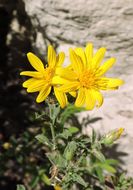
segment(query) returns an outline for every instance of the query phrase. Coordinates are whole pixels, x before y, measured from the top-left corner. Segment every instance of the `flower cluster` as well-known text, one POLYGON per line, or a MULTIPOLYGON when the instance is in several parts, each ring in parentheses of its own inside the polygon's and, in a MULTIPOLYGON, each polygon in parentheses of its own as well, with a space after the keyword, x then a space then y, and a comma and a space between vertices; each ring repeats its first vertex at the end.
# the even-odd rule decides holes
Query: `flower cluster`
POLYGON ((61 107, 64 108, 68 103, 67 97, 67 93, 75 97, 75 106, 80 107, 84 106, 88 110, 92 110, 95 106, 100 107, 103 102, 103 98, 101 90, 116 90, 119 86, 123 84, 123 80, 115 78, 109 78, 105 77, 105 73, 112 67, 115 62, 115 58, 111 58, 102 64, 101 64, 105 54, 106 50, 104 47, 100 48, 94 55, 93 49, 93 45, 90 43, 86 46, 85 50, 79 47, 74 49, 70 49, 70 64, 66 67, 62 66, 66 55, 62 52, 57 55, 54 49, 51 45, 48 48, 48 55, 47 62, 48 62, 45 66, 39 58, 31 52, 27 54, 28 59, 30 63, 36 71, 24 71, 19 74, 31 77, 23 83, 23 87, 27 88, 27 92, 31 93, 34 92, 39 92, 36 100, 38 104, 39 103, 44 101, 50 93, 54 92, 54 94, 58 101, 61 107))

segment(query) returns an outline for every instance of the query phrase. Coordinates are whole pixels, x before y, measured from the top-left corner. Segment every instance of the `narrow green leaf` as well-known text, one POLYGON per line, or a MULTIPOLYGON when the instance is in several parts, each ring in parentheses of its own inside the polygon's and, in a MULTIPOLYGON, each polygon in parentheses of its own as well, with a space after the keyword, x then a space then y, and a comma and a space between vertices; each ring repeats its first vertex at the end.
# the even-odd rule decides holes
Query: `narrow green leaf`
POLYGON ((36 177, 33 177, 31 181, 30 186, 32 188, 36 187, 37 183, 38 185, 39 180, 39 176, 34 176, 36 177))
POLYGON ((51 185, 51 181, 50 180, 46 174, 42 174, 41 176, 41 180, 47 185, 51 185))
POLYGON ((48 146, 51 146, 52 145, 47 137, 43 134, 40 134, 34 137, 39 141, 39 142, 48 146))
POLYGON ((63 168, 67 167, 67 161, 62 155, 58 154, 55 159, 57 160, 55 161, 57 166, 61 168, 63 168))
POLYGON ((17 185, 17 190, 26 190, 24 186, 22 185, 17 185))
POLYGON ((93 148, 92 153, 99 161, 104 162, 105 161, 105 157, 104 156, 101 152, 96 149, 94 149, 93 148))
POLYGON ((102 184, 104 181, 103 170, 99 167, 98 166, 95 170, 100 181, 102 184))
POLYGON ((74 134, 78 132, 80 130, 76 127, 69 127, 68 129, 71 134, 74 134))
POLYGON ((69 161, 72 160, 73 157, 76 151, 77 147, 77 145, 75 141, 72 141, 68 143, 64 151, 64 157, 67 158, 65 159, 69 161))
POLYGON ((102 169, 104 169, 109 172, 112 173, 116 173, 116 169, 113 167, 109 165, 105 164, 100 164, 102 169))
POLYGON ((117 165, 119 163, 118 160, 112 159, 106 159, 105 162, 106 164, 111 165, 117 165))
POLYGON ((87 185, 87 181, 86 183, 83 178, 79 175, 75 173, 72 175, 73 182, 74 181, 80 184, 85 187, 87 187, 88 183, 87 185))
POLYGON ((60 138, 67 139, 72 136, 71 132, 67 129, 66 129, 61 133, 59 134, 55 137, 60 138))

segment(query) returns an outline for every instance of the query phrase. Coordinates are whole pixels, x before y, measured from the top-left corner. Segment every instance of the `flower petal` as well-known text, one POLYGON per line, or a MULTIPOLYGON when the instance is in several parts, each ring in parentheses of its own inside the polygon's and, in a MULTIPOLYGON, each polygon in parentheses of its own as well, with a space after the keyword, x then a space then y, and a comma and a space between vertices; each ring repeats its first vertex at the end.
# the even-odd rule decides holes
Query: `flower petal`
POLYGON ((62 65, 64 61, 65 57, 65 54, 62 52, 61 51, 57 57, 57 65, 56 66, 58 67, 62 65))
POLYGON ((94 69, 98 67, 99 67, 100 64, 104 57, 106 51, 107 50, 103 47, 99 49, 94 56, 92 60, 91 67, 94 69))
POLYGON ((54 93, 62 109, 63 108, 68 104, 68 103, 66 94, 60 91, 59 91, 58 87, 54 87, 54 93))
POLYGON ((111 58, 104 63, 102 64, 104 65, 100 66, 97 73, 98 73, 98 76, 100 76, 106 73, 106 71, 107 71, 112 67, 116 60, 115 58, 111 58))
POLYGON ((96 106, 99 107, 103 104, 103 98, 102 94, 98 91, 96 90, 92 90, 92 93, 96 101, 96 106))
POLYGON ((78 95, 75 102, 75 106, 80 107, 82 107, 84 105, 85 99, 85 89, 84 88, 80 88, 78 92, 78 95))
POLYGON ((86 100, 85 99, 86 107, 87 110, 92 110, 95 106, 96 100, 94 96, 93 91, 92 89, 87 89, 85 90, 86 100))
POLYGON ((112 88, 117 88, 123 84, 124 84, 124 81, 120 79, 112 78, 106 78, 107 82, 107 88, 111 89, 112 88))
POLYGON ((36 82, 37 79, 33 78, 31 78, 27 80, 21 85, 25 88, 27 88, 35 82, 36 82))
POLYGON ((69 92, 70 95, 74 97, 76 97, 77 93, 76 91, 71 91, 73 92, 69 92))
POLYGON ((60 87, 59 86, 59 90, 63 92, 67 92, 76 91, 79 87, 79 82, 66 82, 65 84, 60 87))
POLYGON ((28 86, 27 92, 31 93, 34 92, 40 91, 43 87, 45 85, 46 85, 44 80, 38 80, 34 81, 31 85, 28 86))
POLYGON ((73 71, 69 69, 65 68, 60 68, 62 67, 56 69, 56 74, 68 80, 73 81, 71 80, 76 80, 77 78, 77 74, 73 71))
POLYGON ((54 85, 63 84, 67 82, 69 82, 69 81, 65 79, 60 77, 61 76, 54 76, 52 79, 52 84, 54 85))
POLYGON ((48 47, 48 65, 52 68, 54 68, 56 65, 57 60, 56 59, 56 53, 54 49, 50 44, 48 47))
POLYGON ((44 66, 41 60, 34 54, 30 52, 27 54, 28 59, 30 63, 33 67, 35 69, 39 72, 43 73, 44 71, 44 66))
POLYGON ((51 91, 51 86, 49 86, 45 85, 39 93, 39 95, 37 97, 36 102, 39 103, 43 102, 47 97, 50 93, 51 91))
POLYGON ((91 64, 93 56, 93 45, 94 44, 91 43, 87 44, 87 45, 85 49, 85 51, 87 62, 87 68, 90 69, 91 68, 91 64))
POLYGON ((81 58, 84 65, 84 68, 86 68, 86 64, 87 62, 85 53, 83 49, 81 48, 75 48, 74 50, 77 55, 81 58))
POLYGON ((83 69, 84 69, 84 65, 80 57, 70 48, 70 59, 72 66, 74 70, 75 71, 79 74, 82 73, 83 69))
POLYGON ((19 74, 21 75, 30 76, 31 77, 38 78, 42 78, 43 77, 42 73, 34 71, 24 71, 19 74))

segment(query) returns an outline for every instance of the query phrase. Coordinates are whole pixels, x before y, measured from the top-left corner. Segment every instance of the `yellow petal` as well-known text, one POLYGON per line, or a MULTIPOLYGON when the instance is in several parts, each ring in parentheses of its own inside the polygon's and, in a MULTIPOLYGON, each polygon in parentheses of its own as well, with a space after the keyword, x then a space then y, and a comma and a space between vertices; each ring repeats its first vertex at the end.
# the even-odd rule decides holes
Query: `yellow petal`
POLYGON ((63 92, 67 92, 76 91, 79 87, 79 82, 68 82, 63 85, 64 86, 59 87, 59 90, 63 92))
POLYGON ((44 80, 36 80, 36 81, 32 83, 32 84, 28 86, 27 92, 31 93, 34 92, 40 91, 43 87, 45 85, 46 85, 44 80))
POLYGON ((100 68, 98 70, 98 76, 100 76, 106 73, 106 71, 108 71, 114 64, 116 60, 115 58, 111 58, 104 63, 102 64, 104 65, 100 66, 100 68))
POLYGON ((92 110, 95 106, 96 100, 94 96, 93 91, 92 89, 87 89, 85 90, 86 100, 85 99, 86 107, 87 110, 92 110))
POLYGON ((62 65, 64 61, 65 57, 65 54, 62 52, 61 51, 57 57, 57 65, 58 67, 62 65))
POLYGON ((44 66, 41 60, 34 54, 30 52, 27 54, 28 59, 30 63, 34 68, 35 69, 40 72, 43 73, 44 71, 44 66))
POLYGON ((77 55, 81 58, 84 65, 84 68, 86 68, 86 62, 87 62, 85 53, 83 49, 81 48, 75 48, 74 50, 77 55))
POLYGON ((43 77, 42 73, 34 71, 24 71, 19 74, 21 75, 30 76, 31 77, 38 78, 42 78, 43 77))
POLYGON ((89 70, 91 68, 91 64, 93 56, 93 44, 89 43, 89 45, 88 43, 85 49, 85 51, 87 62, 87 66, 89 70))
POLYGON ((63 108, 68 104, 68 103, 66 94, 60 91, 59 91, 58 87, 54 87, 54 93, 62 109, 63 108))
POLYGON ((124 85, 124 81, 120 79, 118 79, 112 78, 114 79, 110 78, 106 78, 107 80, 107 87, 110 88, 115 88, 121 86, 123 83, 124 85))
POLYGON ((56 66, 56 61, 57 63, 56 58, 56 53, 54 49, 50 44, 48 47, 48 65, 53 68, 56 66))
POLYGON ((74 97, 76 97, 77 93, 76 91, 71 91, 73 92, 69 92, 70 95, 74 97))
POLYGON ((68 80, 73 81, 71 80, 76 80, 77 78, 77 74, 73 71, 69 69, 65 68, 57 68, 56 70, 56 74, 68 80))
POLYGON ((94 56, 92 60, 91 67, 94 69, 98 67, 99 67, 100 64, 104 57, 106 51, 107 50, 103 47, 99 49, 94 56))
POLYGON ((94 98, 96 101, 96 106, 99 107, 103 104, 103 97, 101 93, 100 92, 96 90, 92 90, 92 95, 93 93, 94 98))
POLYGON ((64 84, 67 82, 69 82, 69 81, 65 79, 60 77, 61 76, 54 76, 52 79, 52 83, 53 85, 64 84))
POLYGON ((35 82, 36 82, 37 79, 31 78, 27 80, 23 83, 22 87, 23 86, 25 88, 27 88, 35 82))
POLYGON ((80 107, 82 107, 84 105, 85 99, 85 89, 84 88, 80 88, 78 92, 78 95, 75 102, 75 106, 80 107))
POLYGON ((51 85, 50 87, 46 85, 46 86, 43 87, 41 91, 40 91, 38 96, 37 97, 36 102, 39 103, 43 102, 47 97, 49 95, 51 91, 51 85))
POLYGON ((82 61, 80 57, 70 48, 70 60, 73 68, 75 72, 79 73, 78 74, 82 73, 82 72, 84 68, 83 62, 82 61))

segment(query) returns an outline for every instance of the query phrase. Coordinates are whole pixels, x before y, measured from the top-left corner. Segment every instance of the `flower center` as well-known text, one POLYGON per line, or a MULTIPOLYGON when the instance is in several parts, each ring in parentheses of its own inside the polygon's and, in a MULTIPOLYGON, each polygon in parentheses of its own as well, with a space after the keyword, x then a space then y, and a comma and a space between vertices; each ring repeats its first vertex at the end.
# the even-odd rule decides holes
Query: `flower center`
POLYGON ((48 67, 45 69, 44 78, 47 82, 47 83, 51 83, 51 81, 55 73, 55 69, 48 67))
POLYGON ((96 81, 96 77, 94 73, 88 70, 86 70, 79 76, 79 80, 82 87, 90 88, 90 87, 94 86, 96 81))

